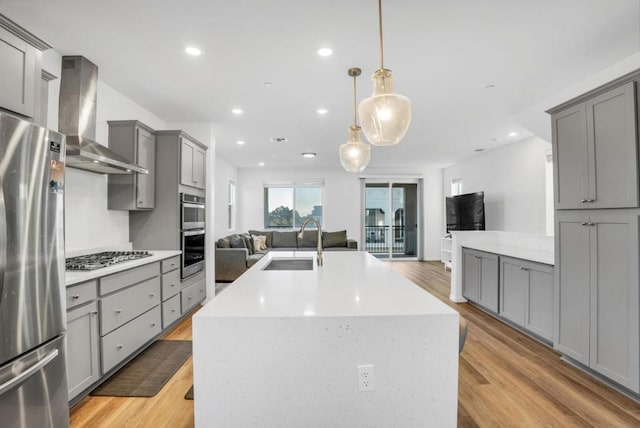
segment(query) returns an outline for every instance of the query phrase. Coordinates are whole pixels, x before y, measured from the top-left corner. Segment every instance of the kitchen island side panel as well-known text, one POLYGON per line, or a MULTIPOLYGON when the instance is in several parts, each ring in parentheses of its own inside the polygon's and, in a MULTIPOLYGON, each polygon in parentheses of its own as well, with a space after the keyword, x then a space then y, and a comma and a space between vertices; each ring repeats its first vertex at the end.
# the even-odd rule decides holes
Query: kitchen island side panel
POLYGON ((298 317, 193 317, 194 353, 195 409, 196 427, 217 426, 236 427, 257 426, 422 427, 426 426, 455 427, 457 418, 458 350, 458 316, 454 313, 392 316, 298 317), (359 392, 357 365, 374 365, 374 391, 359 392))

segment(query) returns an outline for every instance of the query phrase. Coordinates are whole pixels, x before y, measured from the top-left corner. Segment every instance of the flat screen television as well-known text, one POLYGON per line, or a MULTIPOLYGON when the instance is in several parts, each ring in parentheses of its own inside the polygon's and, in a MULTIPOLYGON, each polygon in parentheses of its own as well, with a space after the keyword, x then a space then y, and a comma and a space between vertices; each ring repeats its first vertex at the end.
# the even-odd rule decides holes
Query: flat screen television
POLYGON ((461 230, 485 230, 484 196, 484 192, 478 192, 474 193, 464 194, 451 197, 446 197, 446 218, 447 232, 461 230))

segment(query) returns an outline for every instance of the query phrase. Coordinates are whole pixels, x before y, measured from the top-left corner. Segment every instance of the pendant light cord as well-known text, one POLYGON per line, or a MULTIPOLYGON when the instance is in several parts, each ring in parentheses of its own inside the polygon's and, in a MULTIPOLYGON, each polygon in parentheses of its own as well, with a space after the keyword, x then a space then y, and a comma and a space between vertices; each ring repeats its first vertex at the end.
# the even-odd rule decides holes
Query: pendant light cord
POLYGON ((378 0, 379 6, 379 30, 380 52, 380 69, 384 69, 384 64, 383 43, 383 39, 382 18, 382 0, 378 0))
POLYGON ((357 111, 356 98, 357 100, 356 94, 357 88, 356 83, 357 75, 354 75, 353 78, 353 95, 354 115, 354 125, 357 126, 357 111))

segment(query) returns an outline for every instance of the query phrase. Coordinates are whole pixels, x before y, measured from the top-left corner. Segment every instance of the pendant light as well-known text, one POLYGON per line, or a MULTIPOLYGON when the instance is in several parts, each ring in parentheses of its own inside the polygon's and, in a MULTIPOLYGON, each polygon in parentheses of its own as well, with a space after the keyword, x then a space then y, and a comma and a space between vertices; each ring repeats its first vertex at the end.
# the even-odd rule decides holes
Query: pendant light
POLYGON ((342 166, 349 172, 361 172, 366 168, 370 160, 371 152, 371 145, 362 142, 360 134, 361 127, 357 125, 356 89, 356 79, 361 73, 361 69, 357 68, 350 68, 347 74, 353 78, 353 94, 354 116, 354 124, 349 129, 349 135, 347 143, 343 144, 339 147, 339 155, 342 166))
POLYGON ((363 132, 371 144, 381 146, 394 145, 400 142, 408 130, 411 119, 411 102, 408 97, 394 93, 392 71, 384 68, 383 40, 382 31, 382 0, 378 0, 379 12, 380 65, 380 69, 376 70, 373 75, 374 91, 372 96, 362 101, 359 106, 359 116, 363 132))

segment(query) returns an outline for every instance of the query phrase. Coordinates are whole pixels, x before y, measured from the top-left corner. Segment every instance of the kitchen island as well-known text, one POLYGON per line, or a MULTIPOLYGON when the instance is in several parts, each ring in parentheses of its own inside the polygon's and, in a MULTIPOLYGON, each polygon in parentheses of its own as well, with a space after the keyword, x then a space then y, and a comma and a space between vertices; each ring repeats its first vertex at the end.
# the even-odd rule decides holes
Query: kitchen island
POLYGON ((427 426, 456 427, 458 368, 458 313, 366 252, 325 253, 323 267, 313 264, 312 270, 263 270, 273 259, 316 258, 308 252, 279 252, 268 254, 198 312, 193 318, 195 421, 197 427, 296 426, 330 427, 379 426, 423 427, 427 426))

